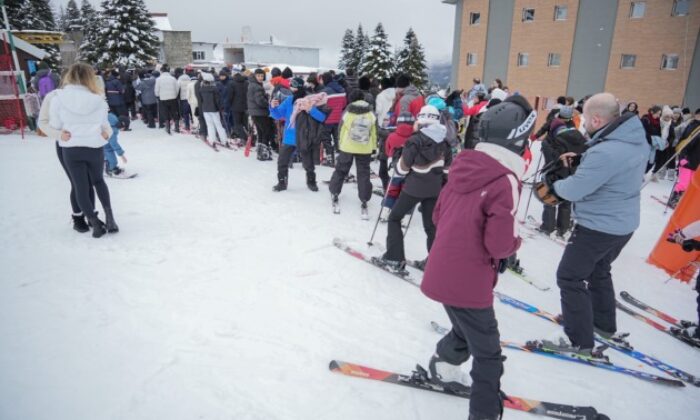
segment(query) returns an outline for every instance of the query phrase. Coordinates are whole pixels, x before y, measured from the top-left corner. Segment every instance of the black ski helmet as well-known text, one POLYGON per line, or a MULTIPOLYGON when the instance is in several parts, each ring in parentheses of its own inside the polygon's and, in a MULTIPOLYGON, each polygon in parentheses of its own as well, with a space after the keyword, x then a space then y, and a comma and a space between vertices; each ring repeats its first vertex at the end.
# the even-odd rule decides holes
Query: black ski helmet
POLYGON ((521 156, 524 154, 528 146, 528 139, 534 129, 537 117, 537 112, 533 109, 525 98, 519 95, 514 95, 507 98, 502 102, 490 108, 480 116, 478 132, 479 142, 493 143, 501 146, 521 156))

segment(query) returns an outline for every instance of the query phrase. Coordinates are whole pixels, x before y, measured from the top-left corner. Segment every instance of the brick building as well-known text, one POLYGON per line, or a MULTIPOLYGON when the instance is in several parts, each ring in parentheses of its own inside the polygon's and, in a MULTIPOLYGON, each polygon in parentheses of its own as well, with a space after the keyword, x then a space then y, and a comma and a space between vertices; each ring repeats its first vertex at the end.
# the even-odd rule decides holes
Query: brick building
POLYGON ((578 98, 595 92, 608 91, 619 97, 622 102, 637 101, 643 110, 653 104, 685 105, 694 108, 700 107, 700 0, 442 0, 455 6, 455 22, 452 85, 461 88, 471 87, 473 78, 479 77, 487 84, 498 77, 513 91, 518 91, 528 97, 539 96, 552 98, 564 94, 578 98))

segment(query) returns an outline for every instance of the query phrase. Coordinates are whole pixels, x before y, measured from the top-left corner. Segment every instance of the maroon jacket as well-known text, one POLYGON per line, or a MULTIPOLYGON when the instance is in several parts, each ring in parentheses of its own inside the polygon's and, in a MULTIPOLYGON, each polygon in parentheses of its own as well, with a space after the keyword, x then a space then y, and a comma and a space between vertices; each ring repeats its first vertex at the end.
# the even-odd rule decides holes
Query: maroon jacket
POLYGON ((447 305, 463 308, 487 308, 493 306, 493 289, 497 281, 497 269, 499 260, 511 256, 519 248, 521 241, 518 235, 515 216, 520 194, 521 184, 518 178, 524 171, 524 163, 518 155, 496 145, 483 143, 478 145, 476 150, 465 150, 458 155, 450 167, 449 180, 441 192, 433 214, 437 230, 435 240, 430 251, 421 288, 424 294, 430 298, 447 305))

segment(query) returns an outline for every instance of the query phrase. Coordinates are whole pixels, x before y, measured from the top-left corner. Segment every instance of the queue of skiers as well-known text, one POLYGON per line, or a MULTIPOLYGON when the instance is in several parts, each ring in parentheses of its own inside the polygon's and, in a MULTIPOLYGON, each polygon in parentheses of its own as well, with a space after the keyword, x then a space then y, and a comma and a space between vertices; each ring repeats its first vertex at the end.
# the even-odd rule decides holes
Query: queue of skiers
MULTIPOLYGON (((470 420, 494 420, 502 417, 504 396, 500 383, 504 368, 493 302, 497 276, 509 267, 521 243, 516 215, 534 141, 542 141, 542 179, 532 187, 545 206, 539 230, 548 235, 554 233, 568 241, 556 274, 560 293, 565 335, 556 341, 542 340, 542 346, 583 359, 603 360, 602 350, 595 347, 594 333, 626 345, 625 335, 617 331, 611 267, 640 224, 640 192, 645 174, 682 179, 668 174, 673 160, 681 169, 696 170, 700 159, 700 109, 690 119, 670 108, 654 107, 640 119, 634 102, 623 110, 612 93, 599 93, 577 102, 560 96, 541 129, 535 131, 537 113, 523 96, 511 94, 498 78, 488 90, 477 78, 469 92, 422 92, 403 74, 374 83, 366 76, 328 72, 298 78, 290 69, 247 70, 187 72, 164 65, 157 71, 132 73, 113 69, 104 79, 86 64, 74 64, 54 87, 45 86, 38 127, 56 141, 57 156, 70 181, 74 228, 81 233, 92 229, 94 238, 119 231, 103 174, 119 174, 118 157, 127 162, 117 136, 129 129, 136 110, 149 128, 163 127, 169 134, 194 132, 212 146, 235 147, 254 140, 259 161, 270 161, 277 153, 277 180, 273 192, 288 190, 291 163, 299 158, 305 171, 307 189, 318 192, 315 166, 324 163, 334 168, 328 187, 333 212, 340 213, 340 195, 354 165, 361 216, 368 220, 368 203, 374 193, 370 163, 378 158, 383 208, 389 208, 385 253, 373 262, 401 276, 407 271, 402 221, 416 210, 421 213, 428 257, 414 265, 425 272, 420 288, 426 296, 442 304, 452 324, 449 333, 438 342, 428 365, 431 380, 457 392, 470 386, 470 420), (459 367, 472 357, 471 384, 459 367), (95 194, 103 207, 105 222, 97 217, 95 194)), ((668 239, 690 249, 697 249, 698 228, 695 224, 675 233, 668 239)), ((697 328, 684 333, 698 338, 697 328)))

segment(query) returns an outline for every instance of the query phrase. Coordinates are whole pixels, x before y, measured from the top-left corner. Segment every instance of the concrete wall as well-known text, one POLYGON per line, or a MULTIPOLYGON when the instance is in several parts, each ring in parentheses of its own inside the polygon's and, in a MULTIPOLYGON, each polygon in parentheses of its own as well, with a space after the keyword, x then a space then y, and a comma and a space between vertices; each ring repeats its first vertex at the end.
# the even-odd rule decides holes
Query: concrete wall
POLYGON ((191 31, 163 31, 163 42, 162 40, 163 58, 164 62, 169 64, 171 68, 183 67, 192 62, 192 50, 191 31))
POLYGON ((691 112, 695 112, 695 109, 700 108, 700 32, 699 30, 696 40, 692 64, 688 79, 688 86, 687 84, 683 105, 691 108, 691 112))
MULTIPOLYGON (((312 48, 304 48, 283 46, 271 45, 244 44, 244 61, 250 63, 282 63, 302 66, 315 67, 319 67, 319 50, 312 48)), ((229 62, 226 53, 227 49, 225 47, 225 53, 224 58, 227 64, 234 64, 240 61, 229 62)))
POLYGON ((61 65, 65 68, 73 64, 78 61, 79 52, 79 48, 82 43, 83 37, 83 33, 80 31, 65 32, 64 39, 66 42, 59 44, 59 47, 61 59, 61 65))
POLYGON ((616 20, 618 5, 618 0, 580 0, 571 63, 568 80, 567 95, 577 98, 604 90, 616 20))
POLYGON ((453 37, 452 67, 451 80, 451 86, 455 87, 459 87, 459 70, 462 65, 460 60, 461 54, 461 39, 463 19, 464 1, 466 0, 456 0, 455 9, 456 7, 455 15, 455 19, 453 37))
POLYGON ((646 8, 644 17, 640 19, 629 18, 630 0, 619 0, 615 32, 607 74, 605 89, 616 95, 623 103, 637 101, 642 112, 655 104, 680 105, 687 91, 686 85, 689 80, 693 83, 700 83, 689 77, 700 21, 700 1, 691 2, 690 14, 686 16, 672 16, 673 2, 668 0, 646 0, 646 8), (674 70, 661 69, 662 54, 677 54, 679 58, 678 68, 674 70), (636 64, 634 68, 623 70, 620 66, 622 54, 636 54, 636 64))
POLYGON ((498 78, 506 83, 511 45, 511 34, 514 16, 514 8, 515 0, 498 0, 489 2, 488 24, 484 62, 484 73, 482 81, 488 85, 493 79, 498 78))

